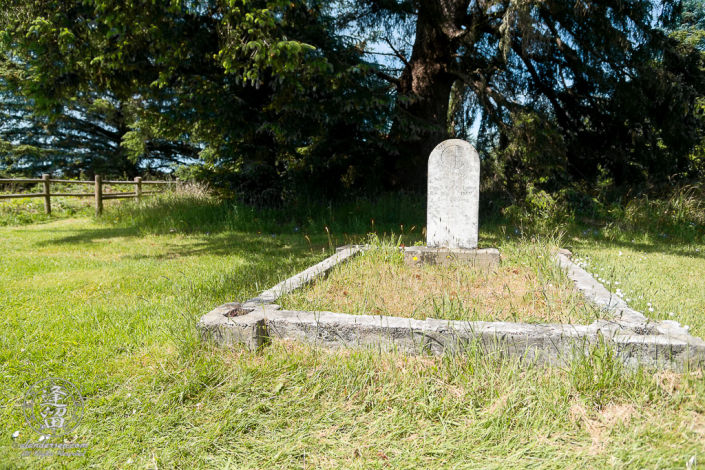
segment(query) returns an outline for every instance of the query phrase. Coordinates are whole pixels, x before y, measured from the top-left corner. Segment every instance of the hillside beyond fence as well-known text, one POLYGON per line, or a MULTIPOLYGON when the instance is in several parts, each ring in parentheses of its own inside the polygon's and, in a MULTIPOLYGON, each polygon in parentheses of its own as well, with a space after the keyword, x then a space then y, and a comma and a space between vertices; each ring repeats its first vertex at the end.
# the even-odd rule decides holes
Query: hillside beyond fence
POLYGON ((109 199, 136 198, 140 198, 145 195, 150 195, 160 193, 165 191, 142 191, 142 185, 165 185, 167 190, 176 188, 179 183, 178 179, 171 181, 143 181, 141 177, 137 177, 132 181, 103 181, 101 176, 96 175, 94 181, 80 181, 56 179, 51 179, 49 174, 44 174, 41 179, 30 179, 26 178, 8 179, 0 179, 0 184, 21 183, 43 183, 43 192, 39 193, 9 194, 0 194, 0 199, 26 198, 39 197, 44 198, 45 214, 51 215, 51 197, 95 197, 95 213, 97 217, 101 215, 103 211, 103 201, 109 199), (51 183, 93 185, 95 189, 93 193, 51 193, 51 183), (135 192, 103 192, 103 185, 135 185, 135 192))

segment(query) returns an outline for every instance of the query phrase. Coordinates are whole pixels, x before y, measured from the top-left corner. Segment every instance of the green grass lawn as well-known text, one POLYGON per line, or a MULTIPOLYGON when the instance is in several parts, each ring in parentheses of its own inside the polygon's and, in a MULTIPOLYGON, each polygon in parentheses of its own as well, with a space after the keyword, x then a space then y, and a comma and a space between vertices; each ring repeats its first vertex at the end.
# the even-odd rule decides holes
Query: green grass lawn
POLYGON ((655 320, 675 320, 690 327, 690 333, 705 338, 705 244, 680 243, 642 234, 616 234, 610 239, 586 238, 580 234, 568 238, 564 243, 574 251, 576 256, 587 262, 587 270, 597 278, 602 277, 604 283, 613 293, 619 289, 632 308, 655 320))
MULTIPOLYGON (((109 209, 102 223, 86 217, 0 228, 0 374, 0 468, 668 468, 684 468, 692 456, 705 463, 705 381, 701 370, 683 374, 623 370, 605 349, 597 347, 588 358, 563 369, 525 366, 477 353, 462 357, 411 357, 367 351, 328 352, 290 343, 276 343, 254 354, 238 348, 220 349, 198 342, 194 323, 203 314, 226 301, 246 299, 325 257, 330 243, 316 214, 309 220, 281 222, 269 217, 209 225, 207 205, 188 213, 175 206, 150 219, 149 207, 136 212, 123 205, 109 209), (20 405, 27 386, 52 375, 76 383, 85 397, 85 415, 81 425, 66 441, 90 444, 84 457, 23 458, 13 444, 39 439, 25 423, 20 405)), ((675 319, 691 325, 695 334, 703 334, 703 245, 684 246, 661 239, 603 234, 588 239, 575 230, 562 243, 606 271, 635 298, 635 308, 642 310, 647 301, 656 307, 653 317, 675 319)), ((508 251, 529 243, 498 228, 481 232, 481 243, 508 251)), ((330 221, 334 238, 344 243, 343 222, 330 221)), ((389 208, 387 225, 411 222, 395 217, 389 208)))

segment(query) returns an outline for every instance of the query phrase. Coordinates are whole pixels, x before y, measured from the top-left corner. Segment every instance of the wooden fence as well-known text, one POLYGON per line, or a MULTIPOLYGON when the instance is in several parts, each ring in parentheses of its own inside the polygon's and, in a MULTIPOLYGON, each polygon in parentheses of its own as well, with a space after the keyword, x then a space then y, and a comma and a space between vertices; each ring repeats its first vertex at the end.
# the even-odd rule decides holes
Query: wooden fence
POLYGON ((41 179, 27 179, 23 178, 13 179, 0 179, 0 184, 19 183, 43 183, 43 192, 39 193, 11 194, 0 194, 0 199, 25 198, 40 197, 44 198, 45 214, 51 214, 51 197, 95 197, 95 212, 96 216, 100 216, 103 211, 103 201, 107 199, 136 198, 140 198, 144 195, 148 195, 162 192, 164 191, 142 191, 142 185, 166 185, 170 188, 175 188, 178 183, 178 178, 174 181, 143 181, 141 177, 137 177, 132 181, 103 181, 100 175, 95 175, 95 181, 79 181, 55 179, 51 179, 49 174, 44 174, 41 179), (95 186, 94 192, 90 193, 51 193, 51 183, 74 184, 90 184, 95 186), (103 185, 135 185, 135 192, 103 192, 103 185))

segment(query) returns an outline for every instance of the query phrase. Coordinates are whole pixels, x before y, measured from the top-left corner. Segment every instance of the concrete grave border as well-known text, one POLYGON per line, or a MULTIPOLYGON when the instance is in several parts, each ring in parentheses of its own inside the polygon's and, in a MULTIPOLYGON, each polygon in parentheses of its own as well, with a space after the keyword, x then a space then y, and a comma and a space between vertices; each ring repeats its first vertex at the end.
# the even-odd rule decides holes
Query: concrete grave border
POLYGON ((625 365, 678 370, 705 365, 705 341, 692 335, 676 321, 655 321, 628 307, 626 302, 613 294, 587 272, 571 261, 572 255, 568 250, 559 250, 554 258, 587 299, 608 313, 609 319, 598 320, 589 325, 557 324, 533 324, 502 322, 476 322, 427 319, 423 321, 399 317, 356 315, 331 312, 282 310, 274 302, 282 296, 304 286, 367 248, 361 245, 339 247, 336 254, 265 291, 244 303, 227 303, 213 310, 200 319, 198 326, 203 340, 213 340, 220 345, 243 343, 252 351, 260 347, 270 338, 303 341, 316 347, 337 348, 367 347, 384 350, 394 350, 410 354, 428 354, 459 353, 479 347, 485 352, 514 357, 523 361, 554 365, 565 365, 575 358, 588 353, 590 348, 601 341, 613 348, 625 365))

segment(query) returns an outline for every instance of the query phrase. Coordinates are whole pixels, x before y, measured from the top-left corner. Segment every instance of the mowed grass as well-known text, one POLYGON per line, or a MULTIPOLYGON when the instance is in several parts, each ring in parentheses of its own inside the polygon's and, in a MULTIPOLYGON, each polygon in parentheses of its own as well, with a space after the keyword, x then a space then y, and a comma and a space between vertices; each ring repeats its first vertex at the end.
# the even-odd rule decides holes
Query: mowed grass
POLYGON ((632 308, 655 320, 673 320, 690 327, 691 334, 705 338, 705 244, 681 243, 652 235, 616 232, 608 232, 604 238, 586 237, 579 231, 574 235, 566 239, 566 243, 586 265, 585 269, 592 274, 614 293, 619 292, 632 308))
POLYGON ((424 320, 428 318, 471 321, 504 321, 534 323, 573 323, 588 324, 604 316, 603 312, 589 303, 574 288, 573 284, 555 264, 553 253, 558 247, 555 239, 524 240, 503 246, 501 267, 490 270, 460 264, 448 267, 434 266, 409 267, 404 264, 402 248, 392 239, 381 241, 373 236, 369 250, 362 252, 352 260, 336 267, 326 278, 317 281, 307 288, 292 292, 278 301, 284 308, 295 310, 330 311, 361 315, 385 315, 424 320))
MULTIPOLYGON (((134 361, 141 356, 153 366, 176 353, 177 345, 193 343, 195 321, 204 313, 221 303, 246 298, 322 259, 321 249, 313 256, 309 244, 299 237, 295 240, 245 233, 144 235, 133 229, 110 227, 86 219, 64 220, 46 224, 2 229, 0 233, 0 323, 0 366, 3 379, 0 394, 3 398, 3 429, 22 432, 19 441, 36 438, 23 423, 20 405, 21 390, 40 378, 53 376, 62 377, 77 384, 88 398, 87 410, 101 402, 106 392, 111 396, 116 389, 139 379, 144 364, 134 361)), ((15 461, 17 451, 3 447, 4 462, 15 461)))
MULTIPOLYGON (((598 346, 586 357, 564 368, 546 368, 513 362, 477 351, 461 357, 415 357, 365 350, 330 352, 299 344, 276 342, 254 354, 237 347, 220 349, 198 340, 194 322, 203 314, 223 302, 245 299, 327 256, 329 244, 324 228, 313 234, 315 217, 296 234, 297 222, 217 220, 216 206, 205 206, 189 212, 172 201, 158 202, 137 212, 125 205, 110 209, 101 223, 83 217, 42 224, 0 228, 0 407, 0 468, 642 468, 686 468, 686 462, 705 461, 705 380, 700 370, 681 373, 624 370, 607 349, 598 346), (22 457, 13 443, 36 442, 39 437, 25 424, 20 404, 28 385, 50 376, 66 378, 78 386, 85 397, 85 419, 67 441, 90 444, 85 457, 22 457)), ((481 239, 506 253, 530 244, 530 237, 505 236, 500 227, 484 227, 481 239)), ((565 244, 581 253, 624 248, 606 236, 589 241, 567 237, 565 244)), ((684 302, 701 298, 692 289, 672 294, 684 302)), ((660 276, 652 257, 652 279, 665 282, 673 273, 660 276)), ((644 248, 664 249, 656 240, 643 240, 644 248)), ((390 218, 388 229, 406 220, 390 218)), ((343 239, 342 224, 331 235, 343 239)), ((693 264, 700 273, 704 264, 696 259, 693 264)))

